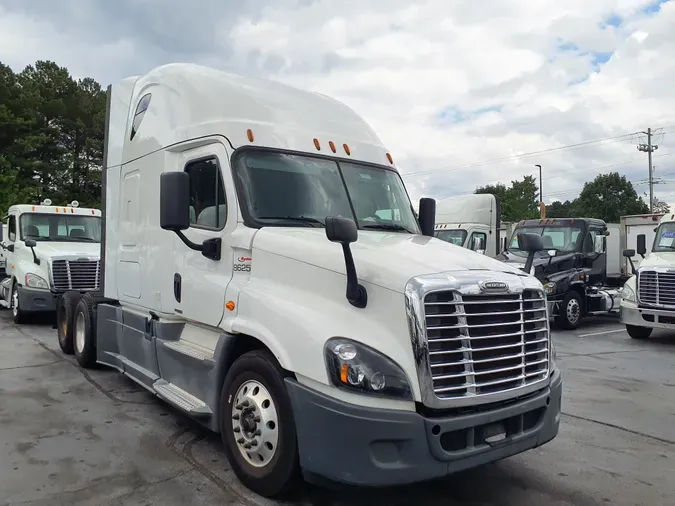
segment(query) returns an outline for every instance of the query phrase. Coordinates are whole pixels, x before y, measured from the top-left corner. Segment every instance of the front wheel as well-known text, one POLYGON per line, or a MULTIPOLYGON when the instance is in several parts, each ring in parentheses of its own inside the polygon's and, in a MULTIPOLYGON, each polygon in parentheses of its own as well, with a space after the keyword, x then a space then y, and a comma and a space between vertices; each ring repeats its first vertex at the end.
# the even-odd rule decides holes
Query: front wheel
POLYGON ((96 351, 94 307, 93 299, 87 294, 79 300, 75 307, 73 318, 73 349, 75 357, 80 366, 84 368, 92 368, 96 363, 96 351))
POLYGON ((575 330, 579 325, 582 318, 582 310, 583 306, 581 297, 577 291, 570 291, 563 299, 559 307, 559 313, 555 318, 557 325, 566 330, 575 330))
POLYGON ((645 339, 649 338, 651 334, 653 329, 648 327, 644 327, 631 325, 626 325, 626 330, 630 337, 634 339, 645 339))
POLYGON ((20 308, 20 305, 17 282, 12 285, 11 306, 13 317, 14 323, 19 324, 26 323, 27 319, 27 313, 20 308))
POLYGON ((299 467, 295 423, 290 399, 285 386, 283 373, 273 356, 266 351, 254 350, 239 357, 228 370, 223 386, 220 405, 221 433, 227 457, 238 479, 251 490, 264 497, 276 497, 288 493, 299 478, 299 467))

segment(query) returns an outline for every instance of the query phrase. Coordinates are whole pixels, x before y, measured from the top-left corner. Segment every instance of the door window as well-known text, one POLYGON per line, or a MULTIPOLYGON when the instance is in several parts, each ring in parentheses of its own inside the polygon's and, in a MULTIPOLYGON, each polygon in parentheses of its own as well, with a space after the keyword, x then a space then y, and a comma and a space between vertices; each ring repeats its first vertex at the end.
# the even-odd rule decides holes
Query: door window
POLYGON ((224 227, 227 217, 227 205, 221 171, 216 157, 212 157, 190 162, 186 165, 185 170, 190 177, 190 224, 194 227, 220 230, 224 227))
POLYGON ((11 242, 15 242, 16 238, 16 216, 13 215, 9 217, 8 224, 8 237, 11 242))
POLYGON ((480 252, 484 253, 486 248, 487 238, 486 233, 482 232, 473 232, 469 243, 469 247, 474 251, 480 252))

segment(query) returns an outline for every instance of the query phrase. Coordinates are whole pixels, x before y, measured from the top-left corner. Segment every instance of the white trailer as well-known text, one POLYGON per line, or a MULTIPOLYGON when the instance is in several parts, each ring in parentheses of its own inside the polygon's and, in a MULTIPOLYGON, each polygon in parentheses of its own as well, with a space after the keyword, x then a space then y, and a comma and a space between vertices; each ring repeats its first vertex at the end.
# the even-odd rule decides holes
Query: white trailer
POLYGON ((500 239, 501 223, 497 200, 493 194, 472 194, 455 197, 450 197, 437 202, 436 211, 435 237, 450 243, 467 248, 494 258, 501 252, 502 243, 500 239))
MULTIPOLYGON (((97 294, 64 293, 65 307, 75 304, 74 315, 61 317, 64 352, 72 351, 82 368, 101 363, 119 370, 162 399, 221 435, 232 469, 246 486, 267 497, 287 491, 299 474, 310 480, 318 476, 346 483, 377 486, 418 482, 514 455, 552 440, 559 430, 562 382, 550 337, 543 284, 514 267, 433 238, 435 202, 421 199, 418 222, 393 159, 371 128, 353 111, 331 98, 266 81, 237 76, 198 66, 173 64, 109 87, 103 181, 102 290, 97 294)), ((534 252, 536 241, 524 247, 534 252)))

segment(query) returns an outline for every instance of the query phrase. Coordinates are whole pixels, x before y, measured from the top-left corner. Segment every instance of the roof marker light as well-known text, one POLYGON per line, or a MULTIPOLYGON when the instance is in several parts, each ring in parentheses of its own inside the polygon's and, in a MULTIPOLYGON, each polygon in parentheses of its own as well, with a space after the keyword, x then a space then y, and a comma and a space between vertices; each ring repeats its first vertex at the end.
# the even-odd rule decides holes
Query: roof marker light
POLYGON ((316 138, 314 138, 313 141, 315 146, 317 150, 321 150, 319 140, 316 138))
POLYGON ((329 146, 332 152, 335 153, 336 153, 336 148, 334 143, 332 142, 334 141, 329 141, 329 146))
POLYGON ((386 156, 390 164, 393 164, 393 159, 391 154, 390 153, 386 153, 386 156))
POLYGON ((247 129, 247 135, 249 142, 253 142, 254 141, 254 137, 253 133, 251 129, 247 129))
POLYGON ((345 153, 349 156, 351 154, 349 146, 345 143, 344 145, 343 143, 343 147, 345 151, 345 153))

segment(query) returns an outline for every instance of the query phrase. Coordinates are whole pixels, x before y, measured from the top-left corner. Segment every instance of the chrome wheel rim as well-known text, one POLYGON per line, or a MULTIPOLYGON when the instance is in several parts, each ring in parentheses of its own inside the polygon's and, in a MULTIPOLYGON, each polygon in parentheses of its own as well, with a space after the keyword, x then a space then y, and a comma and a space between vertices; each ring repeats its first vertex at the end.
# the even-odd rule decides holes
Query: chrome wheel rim
POLYGON ((279 426, 277 409, 270 393, 259 381, 249 380, 242 384, 237 391, 232 404, 232 427, 237 448, 248 463, 255 467, 262 468, 270 463, 277 451, 279 426))
POLYGON ((84 315, 81 313, 77 313, 75 320, 74 335, 75 333, 75 343, 77 352, 81 354, 83 352, 85 343, 85 330, 84 315))
POLYGON ((580 306, 579 302, 575 299, 570 299, 567 305, 566 311, 568 320, 572 323, 576 323, 579 317, 580 311, 580 306))

